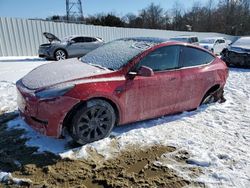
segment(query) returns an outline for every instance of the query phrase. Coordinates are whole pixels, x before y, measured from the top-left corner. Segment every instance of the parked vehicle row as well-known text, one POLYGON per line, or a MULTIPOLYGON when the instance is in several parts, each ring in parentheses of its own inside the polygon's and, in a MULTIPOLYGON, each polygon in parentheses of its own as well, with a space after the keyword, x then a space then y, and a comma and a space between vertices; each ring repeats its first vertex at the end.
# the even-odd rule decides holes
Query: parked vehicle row
MULTIPOLYGON (((200 46, 213 53, 217 55, 221 54, 221 58, 226 62, 228 66, 233 66, 250 67, 250 37, 242 37, 230 45, 230 41, 229 41, 222 37, 212 37, 204 38, 199 41, 198 36, 184 35, 169 38, 170 41, 177 41, 191 44, 200 46)), ((77 36, 68 36, 61 40, 54 35, 46 32, 42 34, 48 39, 50 43, 43 44, 39 46, 39 56, 51 60, 63 60, 68 58, 77 57, 81 57, 91 51, 103 45, 104 41, 99 37, 77 36)))
POLYGON ((227 66, 244 67, 249 68, 250 66, 250 37, 240 37, 239 39, 232 43, 224 38, 220 37, 213 37, 205 38, 201 40, 198 42, 198 38, 194 36, 188 36, 184 35, 186 36, 180 36, 172 38, 169 40, 180 41, 193 44, 198 45, 208 50, 217 55, 221 55, 221 59, 226 62, 227 66))
POLYGON ((185 42, 188 43, 200 46, 208 50, 217 55, 219 55, 223 49, 227 47, 228 46, 228 42, 222 37, 213 37, 205 38, 199 41, 197 36, 181 35, 176 37, 170 38, 170 40, 175 41, 185 42))
POLYGON ((228 75, 228 69, 224 62, 213 54, 198 46, 181 42, 169 41, 165 39, 153 38, 127 38, 113 41, 103 45, 87 54, 80 59, 75 58, 59 62, 55 62, 40 66, 29 73, 17 82, 18 98, 18 107, 22 116, 28 124, 38 131, 48 136, 61 137, 66 129, 77 143, 84 144, 98 140, 108 136, 114 126, 120 125, 184 111, 196 109, 199 105, 217 101, 219 100, 223 101, 223 91, 228 75))

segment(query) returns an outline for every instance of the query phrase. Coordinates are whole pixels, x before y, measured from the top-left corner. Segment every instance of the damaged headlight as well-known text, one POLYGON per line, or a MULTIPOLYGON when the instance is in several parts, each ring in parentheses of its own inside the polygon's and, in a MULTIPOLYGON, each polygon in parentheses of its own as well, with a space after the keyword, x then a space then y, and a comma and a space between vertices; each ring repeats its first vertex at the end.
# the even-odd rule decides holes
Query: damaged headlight
POLYGON ((71 85, 69 86, 53 87, 48 89, 36 92, 35 91, 35 96, 39 98, 40 99, 48 99, 57 97, 62 96, 73 88, 74 88, 75 85, 71 85))

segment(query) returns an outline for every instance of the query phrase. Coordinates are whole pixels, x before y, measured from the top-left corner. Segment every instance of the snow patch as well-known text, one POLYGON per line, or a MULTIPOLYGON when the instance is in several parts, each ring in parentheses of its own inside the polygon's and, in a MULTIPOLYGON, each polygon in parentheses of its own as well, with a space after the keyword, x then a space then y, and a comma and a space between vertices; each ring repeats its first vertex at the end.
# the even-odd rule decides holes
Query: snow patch
POLYGON ((29 183, 27 184, 31 184, 33 182, 29 179, 21 179, 12 177, 11 173, 3 172, 0 171, 0 183, 3 182, 1 183, 13 184, 20 185, 29 183))
POLYGON ((27 138, 29 139, 26 143, 27 146, 33 147, 37 147, 38 149, 38 153, 41 152, 48 151, 53 153, 58 154, 65 151, 67 149, 66 145, 68 140, 64 139, 56 139, 45 136, 40 134, 34 130, 23 121, 22 118, 19 117, 14 120, 9 122, 8 125, 8 129, 21 129, 25 130, 25 133, 22 138, 27 138))
POLYGON ((0 57, 0 63, 1 61, 6 62, 19 62, 23 61, 27 62, 30 61, 34 62, 39 61, 44 61, 44 59, 42 58, 40 58, 36 56, 4 56, 0 57))

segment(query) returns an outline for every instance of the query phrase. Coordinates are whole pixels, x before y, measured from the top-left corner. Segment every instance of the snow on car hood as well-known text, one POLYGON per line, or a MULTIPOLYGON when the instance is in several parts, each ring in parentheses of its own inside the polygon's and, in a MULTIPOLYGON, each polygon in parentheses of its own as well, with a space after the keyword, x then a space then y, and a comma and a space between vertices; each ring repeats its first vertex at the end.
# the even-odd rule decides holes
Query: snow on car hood
POLYGON ((250 45, 231 45, 232 48, 239 48, 243 49, 250 50, 250 45))
POLYGON ((232 51, 238 53, 248 53, 249 55, 250 51, 250 46, 246 45, 232 45, 227 49, 230 51, 232 51))
POLYGON ((36 89, 42 88, 61 83, 68 81, 86 77, 93 76, 105 73, 112 72, 109 70, 107 70, 96 67, 86 64, 82 62, 77 59, 70 59, 68 60, 55 62, 43 65, 38 67, 30 72, 25 76, 21 79, 23 85, 29 89, 35 90, 36 89))

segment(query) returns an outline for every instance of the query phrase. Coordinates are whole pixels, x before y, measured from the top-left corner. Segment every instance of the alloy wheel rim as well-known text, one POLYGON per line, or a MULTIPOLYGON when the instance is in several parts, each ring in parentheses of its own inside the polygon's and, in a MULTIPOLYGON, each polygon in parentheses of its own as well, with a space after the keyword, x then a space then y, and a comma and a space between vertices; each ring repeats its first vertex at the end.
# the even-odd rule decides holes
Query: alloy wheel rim
POLYGON ((100 106, 95 106, 90 108, 84 113, 83 113, 79 120, 77 127, 77 132, 79 133, 80 137, 84 139, 85 140, 96 140, 106 135, 109 130, 110 126, 112 122, 112 116, 108 109, 104 107, 100 106))
POLYGON ((66 58, 66 54, 61 50, 60 50, 56 52, 56 59, 59 60, 65 60, 66 58))
POLYGON ((213 102, 214 101, 214 97, 211 95, 208 96, 204 99, 203 104, 208 104, 213 102))

